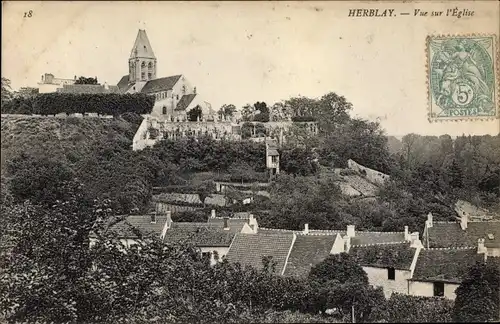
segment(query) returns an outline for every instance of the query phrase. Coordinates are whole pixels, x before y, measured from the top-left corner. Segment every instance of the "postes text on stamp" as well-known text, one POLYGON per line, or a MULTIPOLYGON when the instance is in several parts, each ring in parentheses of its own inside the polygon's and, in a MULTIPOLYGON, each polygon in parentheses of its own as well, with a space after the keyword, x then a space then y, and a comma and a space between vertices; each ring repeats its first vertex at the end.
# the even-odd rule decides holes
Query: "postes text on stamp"
POLYGON ((497 92, 496 87, 497 44, 495 36, 470 36, 427 36, 427 77, 429 101, 429 121, 471 119, 492 119, 498 116, 497 92))

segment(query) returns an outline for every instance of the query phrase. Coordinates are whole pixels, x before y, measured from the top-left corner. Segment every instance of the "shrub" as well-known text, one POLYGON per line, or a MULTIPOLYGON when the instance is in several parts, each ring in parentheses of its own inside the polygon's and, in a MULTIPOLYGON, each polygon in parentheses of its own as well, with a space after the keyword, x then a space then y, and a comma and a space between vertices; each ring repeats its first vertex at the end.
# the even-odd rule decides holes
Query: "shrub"
POLYGON ((311 116, 295 116, 290 119, 294 122, 315 122, 316 120, 316 118, 311 116))
POLYGON ((388 301, 384 317, 386 318, 387 322, 393 323, 400 322, 410 323, 433 322, 452 322, 452 318, 451 318, 454 301, 437 297, 427 297, 415 296, 393 293, 388 301))

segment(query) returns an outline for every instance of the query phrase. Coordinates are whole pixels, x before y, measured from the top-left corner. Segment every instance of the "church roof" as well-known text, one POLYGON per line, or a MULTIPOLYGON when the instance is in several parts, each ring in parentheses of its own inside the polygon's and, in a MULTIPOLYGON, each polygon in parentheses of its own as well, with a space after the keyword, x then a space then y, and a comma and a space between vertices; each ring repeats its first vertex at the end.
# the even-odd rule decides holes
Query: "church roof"
POLYGON ((117 84, 118 88, 121 90, 126 89, 129 85, 129 75, 127 74, 128 75, 124 75, 117 84))
POLYGON ((138 57, 145 58, 155 58, 155 56, 151 46, 145 30, 139 29, 133 48, 132 47, 130 58, 134 58, 138 57))
POLYGON ((181 77, 181 75, 174 75, 176 76, 172 76, 161 78, 156 79, 148 81, 144 86, 141 91, 143 93, 153 93, 161 91, 170 90, 172 90, 173 87, 178 81, 181 77))
POLYGON ((177 104, 175 110, 185 110, 190 104, 196 96, 196 94, 186 94, 188 95, 183 95, 177 104))

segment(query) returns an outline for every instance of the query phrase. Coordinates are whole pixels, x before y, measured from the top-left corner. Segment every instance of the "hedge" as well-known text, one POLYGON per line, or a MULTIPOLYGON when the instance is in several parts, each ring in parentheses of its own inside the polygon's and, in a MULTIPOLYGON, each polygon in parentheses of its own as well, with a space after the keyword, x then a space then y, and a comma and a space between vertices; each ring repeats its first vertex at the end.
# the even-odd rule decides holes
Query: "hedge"
POLYGON ((314 117, 310 116, 295 116, 291 118, 292 122, 314 122, 318 120, 314 117))
POLYGON ((451 300, 445 299, 438 297, 427 297, 415 296, 393 293, 387 303, 385 320, 390 323, 400 323, 445 322, 452 322, 452 313, 454 302, 451 300))
POLYGON ((153 194, 166 193, 173 193, 190 194, 207 193, 211 194, 212 193, 216 193, 215 183, 208 183, 205 188, 198 185, 194 185, 190 184, 186 185, 173 185, 158 187, 153 187, 153 194))
POLYGON ((21 114, 55 115, 61 113, 71 114, 78 113, 96 113, 100 115, 110 115, 117 116, 129 112, 133 112, 139 114, 146 114, 151 112, 155 101, 154 97, 143 94, 118 94, 114 93, 106 94, 81 94, 59 93, 45 93, 36 95, 34 98, 20 98, 7 104, 7 108, 3 109, 2 113, 21 114))

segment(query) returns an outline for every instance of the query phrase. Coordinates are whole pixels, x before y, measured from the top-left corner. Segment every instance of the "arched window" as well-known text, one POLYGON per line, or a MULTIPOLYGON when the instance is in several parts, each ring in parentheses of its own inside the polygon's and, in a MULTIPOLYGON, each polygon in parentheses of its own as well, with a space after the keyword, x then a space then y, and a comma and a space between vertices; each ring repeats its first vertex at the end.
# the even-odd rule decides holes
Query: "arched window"
POLYGON ((145 72, 142 72, 141 75, 141 79, 144 80, 146 79, 145 72))
POLYGON ((141 68, 145 68, 146 67, 146 63, 143 61, 141 64, 141 68))
POLYGON ((148 67, 150 69, 154 68, 153 67, 153 63, 151 62, 149 62, 148 67))
POLYGON ((152 79, 152 73, 148 73, 148 79, 152 79))
POLYGON ((162 112, 164 115, 167 114, 167 107, 165 106, 162 107, 162 112))
POLYGON ((184 84, 182 87, 182 93, 185 94, 186 92, 186 87, 184 84))

